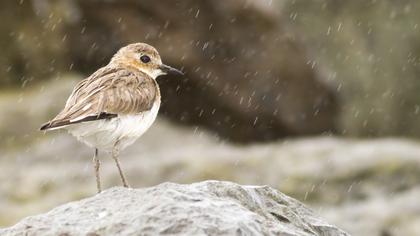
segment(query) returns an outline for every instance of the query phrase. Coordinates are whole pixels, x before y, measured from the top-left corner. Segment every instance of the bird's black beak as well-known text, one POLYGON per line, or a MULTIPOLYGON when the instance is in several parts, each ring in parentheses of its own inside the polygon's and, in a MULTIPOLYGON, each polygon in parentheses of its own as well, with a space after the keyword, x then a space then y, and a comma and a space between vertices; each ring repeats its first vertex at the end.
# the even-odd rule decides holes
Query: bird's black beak
POLYGON ((181 71, 177 69, 164 64, 161 64, 159 67, 159 68, 163 73, 168 74, 172 74, 183 75, 185 74, 181 71))

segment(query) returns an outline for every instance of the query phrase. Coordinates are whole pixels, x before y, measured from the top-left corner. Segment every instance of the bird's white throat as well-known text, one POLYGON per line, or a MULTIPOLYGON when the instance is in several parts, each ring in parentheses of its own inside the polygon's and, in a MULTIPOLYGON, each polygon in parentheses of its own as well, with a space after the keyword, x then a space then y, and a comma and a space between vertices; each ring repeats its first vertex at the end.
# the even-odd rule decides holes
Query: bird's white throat
POLYGON ((165 73, 160 69, 150 69, 140 68, 138 69, 151 77, 151 78, 155 79, 159 76, 161 75, 165 75, 167 73, 165 73))

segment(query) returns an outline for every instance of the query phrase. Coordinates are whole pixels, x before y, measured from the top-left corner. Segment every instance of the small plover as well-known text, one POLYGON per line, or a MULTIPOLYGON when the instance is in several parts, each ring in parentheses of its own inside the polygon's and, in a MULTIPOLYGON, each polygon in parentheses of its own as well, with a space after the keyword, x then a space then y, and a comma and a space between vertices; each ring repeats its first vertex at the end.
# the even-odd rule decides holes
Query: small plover
POLYGON ((146 43, 134 43, 120 49, 112 58, 108 65, 104 66, 76 85, 67 101, 63 110, 54 118, 42 126, 39 130, 46 130, 65 129, 79 140, 86 144, 94 149, 93 161, 98 192, 102 191, 99 172, 100 164, 98 156, 98 149, 111 153, 119 172, 124 187, 129 187, 119 162, 119 152, 135 141, 149 128, 156 118, 160 106, 161 98, 158 84, 155 80, 158 76, 170 73, 183 74, 180 70, 173 68, 162 63, 160 56, 156 49, 146 43))

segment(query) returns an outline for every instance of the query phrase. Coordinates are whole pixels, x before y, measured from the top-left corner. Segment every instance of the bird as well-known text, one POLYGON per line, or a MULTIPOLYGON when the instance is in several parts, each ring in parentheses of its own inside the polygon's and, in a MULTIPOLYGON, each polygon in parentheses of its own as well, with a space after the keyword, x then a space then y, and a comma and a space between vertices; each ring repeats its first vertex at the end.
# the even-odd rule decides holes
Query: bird
POLYGON ((64 108, 51 120, 42 125, 40 131, 47 131, 64 129, 83 143, 94 149, 93 163, 96 180, 97 193, 101 191, 99 150, 110 153, 114 160, 124 187, 129 187, 125 176, 120 164, 119 157, 120 151, 132 144, 149 129, 157 116, 161 101, 161 95, 156 79, 160 75, 172 74, 185 75, 182 71, 162 63, 160 55, 154 47, 145 43, 134 43, 123 47, 116 52, 108 64, 104 66, 86 78, 77 83, 65 104, 64 108))

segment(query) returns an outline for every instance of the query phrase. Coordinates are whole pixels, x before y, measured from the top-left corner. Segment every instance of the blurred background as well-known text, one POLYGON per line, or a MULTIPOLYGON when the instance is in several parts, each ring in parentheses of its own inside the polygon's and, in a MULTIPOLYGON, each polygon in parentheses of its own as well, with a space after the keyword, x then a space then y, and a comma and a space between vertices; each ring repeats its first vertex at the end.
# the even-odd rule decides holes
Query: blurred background
MULTIPOLYGON (((420 79, 420 2, 413 0, 353 0, 230 0, 224 1, 176 0, 8 0, 0 2, 1 21, 0 26, 0 202, 0 227, 12 225, 23 217, 43 212, 65 202, 93 195, 96 190, 91 159, 94 152, 63 131, 45 133, 37 131, 41 124, 50 119, 62 108, 74 85, 100 67, 106 65, 111 57, 120 47, 132 42, 146 42, 157 48, 166 64, 183 69, 187 74, 183 77, 164 76, 158 79, 161 88, 163 103, 157 121, 141 139, 122 153, 122 163, 132 187, 147 187, 167 181, 185 183, 213 179, 234 181, 243 184, 269 185, 307 204, 328 221, 355 235, 420 235, 420 223, 420 79)), ((120 184, 118 173, 111 158, 105 153, 101 153, 103 184, 108 187, 120 184)))

